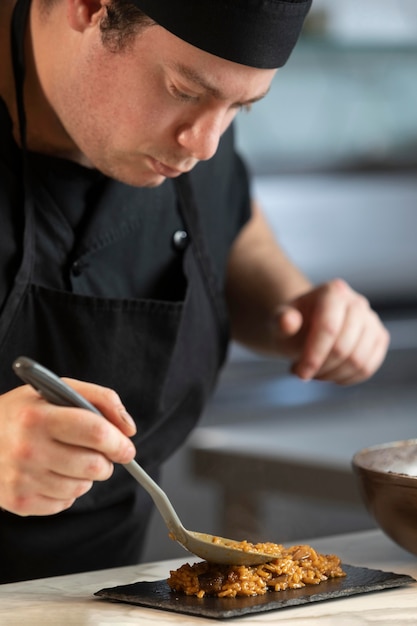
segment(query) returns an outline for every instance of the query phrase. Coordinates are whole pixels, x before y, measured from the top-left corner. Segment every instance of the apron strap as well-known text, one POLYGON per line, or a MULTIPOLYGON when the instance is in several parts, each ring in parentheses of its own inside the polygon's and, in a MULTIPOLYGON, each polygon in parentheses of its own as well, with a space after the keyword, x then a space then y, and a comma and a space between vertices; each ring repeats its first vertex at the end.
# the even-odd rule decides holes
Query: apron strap
POLYGON ((19 125, 19 131, 22 150, 26 153, 26 118, 24 108, 24 86, 25 70, 24 47, 24 34, 28 18, 31 0, 18 0, 13 12, 12 21, 12 40, 11 44, 13 69, 15 84, 16 101, 19 125))
POLYGON ((175 185, 180 207, 180 212, 186 228, 191 236, 191 242, 198 265, 212 305, 222 331, 223 339, 228 342, 229 334, 229 330, 228 313, 223 299, 220 294, 216 276, 207 250, 200 223, 198 209, 191 181, 190 174, 184 174, 174 180, 175 185))
POLYGON ((7 334, 15 318, 18 309, 23 299, 31 275, 32 269, 34 246, 33 218, 31 206, 30 181, 29 169, 27 164, 26 133, 26 119, 24 109, 24 36, 31 0, 18 0, 13 12, 11 28, 11 46, 16 98, 21 146, 22 160, 22 168, 24 183, 22 190, 22 202, 24 214, 23 253, 19 268, 11 291, 7 298, 0 320, 0 349, 6 339, 7 334))

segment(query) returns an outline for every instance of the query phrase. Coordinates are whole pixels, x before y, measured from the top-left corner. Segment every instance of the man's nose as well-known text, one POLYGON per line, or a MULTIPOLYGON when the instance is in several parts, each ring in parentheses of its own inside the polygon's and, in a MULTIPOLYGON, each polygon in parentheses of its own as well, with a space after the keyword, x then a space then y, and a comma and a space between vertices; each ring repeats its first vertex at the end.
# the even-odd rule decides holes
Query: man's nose
POLYGON ((216 153, 220 138, 225 129, 224 124, 224 116, 217 114, 201 115, 191 122, 184 124, 178 129, 177 136, 177 141, 188 153, 192 157, 200 161, 209 159, 216 153))

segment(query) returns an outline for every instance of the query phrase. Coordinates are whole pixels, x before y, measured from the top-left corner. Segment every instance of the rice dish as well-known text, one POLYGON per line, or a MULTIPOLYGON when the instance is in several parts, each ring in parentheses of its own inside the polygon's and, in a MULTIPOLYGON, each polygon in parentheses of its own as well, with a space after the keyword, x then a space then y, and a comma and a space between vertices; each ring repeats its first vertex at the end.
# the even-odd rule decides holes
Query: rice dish
POLYGON ((172 570, 167 581, 172 591, 201 598, 206 595, 224 598, 229 597, 262 595, 270 591, 277 591, 302 588, 307 585, 316 585, 323 581, 333 578, 346 576, 341 567, 341 559, 335 555, 324 555, 316 552, 310 545, 297 545, 287 548, 277 544, 251 544, 242 541, 242 549, 257 549, 274 555, 271 561, 261 565, 252 566, 238 565, 221 565, 204 561, 193 564, 186 563, 176 570, 172 570))

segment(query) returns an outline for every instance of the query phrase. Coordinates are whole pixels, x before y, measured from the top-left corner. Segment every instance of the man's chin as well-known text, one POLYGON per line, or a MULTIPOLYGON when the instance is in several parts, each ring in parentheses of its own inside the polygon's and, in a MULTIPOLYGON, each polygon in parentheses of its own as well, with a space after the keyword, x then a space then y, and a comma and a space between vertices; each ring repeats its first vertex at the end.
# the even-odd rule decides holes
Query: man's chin
POLYGON ((155 174, 143 174, 139 175, 134 173, 128 175, 120 181, 131 186, 137 187, 141 187, 150 188, 157 187, 164 183, 166 179, 164 176, 155 174))
POLYGON ((166 179, 166 177, 151 171, 139 171, 139 168, 131 167, 109 166, 105 164, 97 164, 96 168, 108 177, 121 183, 135 187, 140 187, 151 188, 160 186, 166 179))

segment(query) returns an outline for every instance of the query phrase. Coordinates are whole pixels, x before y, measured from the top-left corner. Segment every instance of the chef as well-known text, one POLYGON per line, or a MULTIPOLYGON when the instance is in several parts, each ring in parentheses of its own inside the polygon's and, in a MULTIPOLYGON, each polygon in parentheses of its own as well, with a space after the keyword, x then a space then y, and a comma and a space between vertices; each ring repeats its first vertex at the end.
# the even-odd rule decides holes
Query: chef
POLYGON ((257 206, 251 201, 246 167, 234 149, 232 121, 240 109, 248 109, 266 95, 278 68, 287 63, 311 3, 307 0, 2 0, 0 8, 0 209, 1 213, 0 246, 0 582, 5 582, 138 563, 151 511, 149 498, 120 465, 135 458, 157 479, 161 465, 192 430, 214 386, 231 337, 258 351, 287 356, 294 375, 345 384, 358 383, 372 375, 383 361, 389 340, 387 332, 365 299, 338 278, 316 287, 283 255, 257 206), (64 377, 105 415, 106 420, 85 410, 53 406, 16 378, 10 366, 18 355, 27 355, 64 377))

